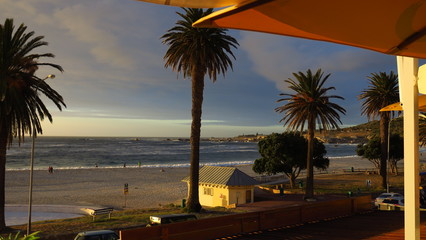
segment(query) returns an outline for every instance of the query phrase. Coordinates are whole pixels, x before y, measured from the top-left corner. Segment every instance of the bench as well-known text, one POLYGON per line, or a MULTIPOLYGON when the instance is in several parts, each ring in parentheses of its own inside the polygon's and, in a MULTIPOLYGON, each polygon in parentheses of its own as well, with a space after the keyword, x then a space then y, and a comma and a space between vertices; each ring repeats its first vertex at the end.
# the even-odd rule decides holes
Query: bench
POLYGON ((112 207, 110 208, 95 209, 94 208, 90 214, 92 215, 93 219, 94 222, 97 215, 101 215, 108 214, 108 219, 111 219, 111 214, 114 209, 112 207))

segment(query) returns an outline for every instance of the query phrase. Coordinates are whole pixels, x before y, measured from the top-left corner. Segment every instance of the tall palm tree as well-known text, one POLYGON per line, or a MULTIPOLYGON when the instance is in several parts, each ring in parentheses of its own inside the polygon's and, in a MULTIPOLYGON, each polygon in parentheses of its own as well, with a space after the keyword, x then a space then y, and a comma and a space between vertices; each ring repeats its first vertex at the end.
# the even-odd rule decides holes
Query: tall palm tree
POLYGON ((392 112, 386 111, 380 113, 380 109, 386 106, 399 101, 398 76, 391 71, 388 75, 386 72, 373 73, 368 77, 369 81, 369 85, 367 89, 362 91, 358 98, 363 101, 362 106, 362 115, 366 115, 369 119, 373 119, 376 117, 380 117, 380 135, 381 149, 380 170, 380 174, 382 177, 382 186, 385 190, 387 187, 387 152, 390 117, 396 113, 392 112))
POLYGON ((16 137, 20 144, 24 139, 24 134, 42 133, 41 121, 46 117, 52 122, 52 117, 48 110, 38 95, 39 91, 46 96, 61 110, 65 104, 62 97, 54 90, 42 79, 34 75, 39 66, 49 66, 63 72, 62 66, 50 63, 39 62, 39 59, 46 57, 54 57, 52 53, 39 54, 31 52, 39 47, 46 46, 47 42, 42 41, 43 36, 38 36, 34 37, 34 32, 27 32, 27 27, 22 23, 16 30, 12 19, 6 19, 3 25, 0 24, 0 192, 0 230, 5 228, 4 203, 5 205, 5 176, 6 154, 7 149, 16 137))
POLYGON ((204 10, 200 9, 191 9, 183 8, 184 13, 176 13, 183 19, 176 21, 176 26, 170 29, 162 37, 163 43, 170 46, 164 57, 166 62, 164 67, 170 67, 179 73, 183 73, 183 78, 192 77, 192 119, 190 143, 191 147, 190 172, 190 177, 187 206, 189 211, 198 212, 201 210, 198 187, 199 179, 199 152, 201 125, 202 108, 204 84, 204 77, 207 73, 209 77, 214 83, 218 74, 224 74, 227 70, 229 66, 232 70, 232 62, 230 56, 235 59, 235 57, 231 50, 233 48, 237 48, 238 42, 232 37, 226 34, 227 30, 215 28, 205 29, 197 28, 193 28, 192 24, 199 19, 213 12, 213 9, 204 10))
POLYGON ((293 73, 295 80, 290 78, 284 81, 289 84, 289 88, 296 93, 292 94, 281 93, 280 96, 285 96, 285 98, 280 99, 276 102, 281 102, 286 101, 287 103, 275 109, 276 112, 281 113, 285 112, 284 116, 280 121, 287 125, 287 129, 295 130, 299 129, 303 131, 306 124, 308 132, 307 169, 305 199, 314 198, 314 192, 313 159, 314 134, 317 123, 323 131, 333 128, 338 128, 338 123, 342 124, 339 113, 345 114, 346 110, 340 106, 330 101, 330 99, 344 99, 343 97, 334 95, 327 95, 329 90, 334 90, 334 87, 324 87, 325 82, 329 78, 330 74, 323 76, 323 71, 319 68, 314 75, 309 68, 305 74, 301 72, 293 73))

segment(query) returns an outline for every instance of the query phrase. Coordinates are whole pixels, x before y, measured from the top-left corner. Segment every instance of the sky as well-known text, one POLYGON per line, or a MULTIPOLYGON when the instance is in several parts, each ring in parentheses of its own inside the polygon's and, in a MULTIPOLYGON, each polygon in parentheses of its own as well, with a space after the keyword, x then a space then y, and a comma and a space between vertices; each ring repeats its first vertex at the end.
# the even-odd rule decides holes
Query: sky
MULTIPOLYGON (((45 119, 43 126, 43 136, 118 136, 141 137, 189 137, 191 118, 191 81, 165 67, 163 58, 167 49, 160 39, 176 22, 179 18, 176 12, 183 12, 180 8, 129 0, 0 0, 0 21, 3 25, 5 18, 14 18, 15 27, 23 23, 38 36, 44 36, 48 46, 39 48, 36 53, 53 53, 56 58, 43 60, 61 65, 64 69, 63 73, 48 67, 41 67, 36 74, 41 78, 54 73, 57 78, 45 80, 64 97, 67 107, 61 111, 44 98, 53 116, 53 124, 45 119)), ((206 137, 230 137, 245 134, 269 134, 273 132, 284 132, 285 128, 280 121, 283 116, 273 110, 279 106, 280 93, 293 93, 286 88, 284 80, 293 77, 292 73, 305 72, 309 69, 315 71, 320 68, 327 74, 331 74, 326 85, 336 87, 329 94, 343 96, 345 100, 333 100, 348 112, 341 116, 342 128, 367 122, 367 118, 361 115, 361 104, 356 97, 368 86, 368 77, 371 73, 396 71, 396 57, 342 45, 246 31, 230 30, 226 32, 238 40, 240 46, 233 51, 236 57, 232 69, 214 83, 206 76, 205 82, 201 136, 206 137)))

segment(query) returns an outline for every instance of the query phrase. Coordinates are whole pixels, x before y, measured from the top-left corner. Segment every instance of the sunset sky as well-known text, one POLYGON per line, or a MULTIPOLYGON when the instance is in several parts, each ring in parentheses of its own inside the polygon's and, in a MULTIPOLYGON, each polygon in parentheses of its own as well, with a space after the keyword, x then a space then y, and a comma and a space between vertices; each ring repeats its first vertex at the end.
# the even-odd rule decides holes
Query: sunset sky
MULTIPOLYGON (((23 23, 38 35, 44 36, 49 45, 38 49, 39 53, 51 52, 57 57, 45 60, 61 65, 65 70, 64 74, 49 68, 41 68, 37 73, 40 78, 54 73, 57 77, 48 83, 64 97, 67 108, 60 113, 49 103, 54 119, 53 123, 44 122, 44 136, 118 136, 159 137, 188 137, 190 133, 191 111, 191 81, 164 67, 163 57, 167 49, 159 39, 167 30, 173 27, 178 17, 175 11, 183 11, 179 8, 128 0, 1 0, 0 20, 3 25, 5 18, 13 18, 16 26, 23 23)), ((253 32, 231 30, 227 32, 237 39, 240 45, 234 52, 236 56, 233 69, 213 83, 206 76, 204 97, 202 137, 224 137, 245 134, 280 132, 286 130, 279 121, 283 117, 274 111, 281 92, 291 93, 284 84, 284 80, 292 77, 293 72, 322 69, 326 73, 332 73, 327 84, 337 88, 329 93, 343 96, 346 100, 334 100, 348 111, 342 118, 342 127, 367 122, 366 118, 360 115, 361 104, 356 98, 368 85, 367 76, 374 72, 396 70, 396 57, 351 47, 253 32)))

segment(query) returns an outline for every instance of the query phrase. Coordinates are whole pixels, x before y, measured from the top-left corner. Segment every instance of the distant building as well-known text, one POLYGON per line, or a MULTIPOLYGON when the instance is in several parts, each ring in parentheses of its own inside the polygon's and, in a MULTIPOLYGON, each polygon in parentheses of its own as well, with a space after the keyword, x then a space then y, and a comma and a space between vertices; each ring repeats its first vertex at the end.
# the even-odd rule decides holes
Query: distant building
MULTIPOLYGON (((259 184, 257 181, 243 172, 236 168, 232 167, 204 166, 200 169, 199 176, 199 194, 200 204, 204 206, 221 206, 225 207, 229 205, 236 204, 252 203, 254 198, 254 186, 259 184)), ((189 176, 181 180, 188 183, 188 190, 189 188, 189 176)))

